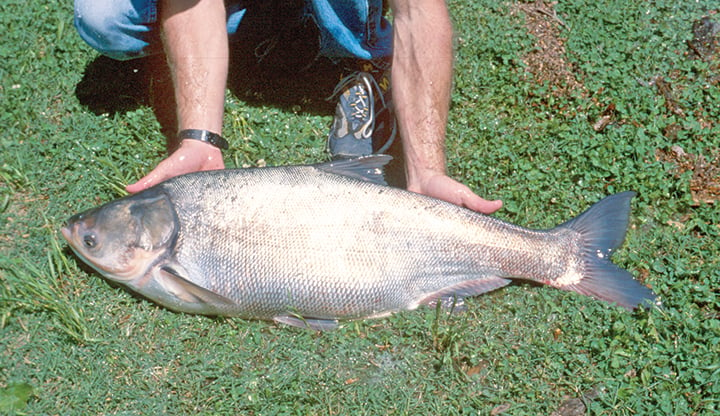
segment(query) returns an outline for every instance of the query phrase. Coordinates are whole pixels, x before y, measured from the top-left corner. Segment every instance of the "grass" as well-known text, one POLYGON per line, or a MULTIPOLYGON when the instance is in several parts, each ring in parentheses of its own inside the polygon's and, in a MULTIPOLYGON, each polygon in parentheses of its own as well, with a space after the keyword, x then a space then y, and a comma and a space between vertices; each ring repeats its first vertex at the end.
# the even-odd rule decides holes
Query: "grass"
MULTIPOLYGON (((451 315, 429 308, 377 320, 350 323, 337 331, 319 334, 260 322, 175 314, 108 284, 72 256, 56 232, 67 216, 121 195, 123 187, 161 160, 169 113, 147 97, 147 84, 162 91, 163 77, 132 81, 134 61, 112 71, 73 31, 71 3, 5 1, 0 7, 4 33, 0 48, 0 126, 0 212, 0 413, 33 414, 551 414, 569 399, 586 397, 587 414, 632 414, 709 415, 720 411, 720 297, 719 203, 693 200, 700 170, 679 170, 673 147, 708 162, 705 173, 718 164, 720 105, 718 60, 689 59, 692 23, 708 13, 719 21, 715 2, 637 2, 572 0, 555 5, 557 20, 535 10, 539 4, 460 0, 449 2, 457 33, 456 75, 448 142, 450 172, 484 196, 502 198, 506 205, 498 216, 529 227, 550 227, 575 215, 606 194, 631 189, 639 192, 626 245, 616 254, 615 261, 651 286, 662 298, 664 308, 631 314, 576 295, 539 287, 513 286, 468 301, 468 313, 451 315), (541 80, 523 58, 538 47, 517 5, 554 23, 564 46, 563 58, 579 86, 573 89, 541 80), (660 77, 670 84, 670 94, 660 94, 656 80, 660 77), (610 124, 597 132, 592 126, 605 114, 610 124)), ((233 145, 225 160, 230 167, 323 161, 324 138, 333 109, 323 98, 332 92, 337 69, 321 64, 292 89, 286 77, 265 79, 252 72, 251 82, 231 81, 224 128, 233 145)))

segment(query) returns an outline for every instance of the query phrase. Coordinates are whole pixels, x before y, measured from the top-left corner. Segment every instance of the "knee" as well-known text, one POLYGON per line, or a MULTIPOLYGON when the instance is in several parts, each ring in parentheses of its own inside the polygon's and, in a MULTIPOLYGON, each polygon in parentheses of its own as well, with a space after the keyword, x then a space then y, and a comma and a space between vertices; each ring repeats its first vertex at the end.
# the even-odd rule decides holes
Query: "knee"
POLYGON ((81 38, 93 48, 105 55, 118 60, 125 60, 135 58, 146 54, 148 26, 131 21, 131 14, 124 10, 121 6, 123 2, 91 0, 74 0, 74 24, 81 38))

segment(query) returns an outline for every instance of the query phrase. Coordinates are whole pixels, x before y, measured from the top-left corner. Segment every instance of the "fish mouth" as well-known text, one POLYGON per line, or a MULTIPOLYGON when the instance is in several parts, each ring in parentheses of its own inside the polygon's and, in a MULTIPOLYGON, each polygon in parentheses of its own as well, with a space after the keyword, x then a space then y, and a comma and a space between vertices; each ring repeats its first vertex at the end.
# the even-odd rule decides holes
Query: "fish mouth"
POLYGON ((79 257, 84 261, 88 262, 88 258, 83 254, 81 248, 83 247, 78 243, 79 237, 78 238, 79 230, 80 225, 69 220, 66 225, 61 227, 60 231, 63 237, 67 242, 71 250, 79 257))
POLYGON ((61 227, 60 231, 65 240, 69 243, 71 247, 74 247, 74 239, 78 234, 78 230, 80 226, 79 222, 73 220, 78 216, 74 216, 68 220, 65 225, 61 227))
POLYGON ((79 224, 71 222, 68 222, 67 224, 61 227, 60 232, 68 244, 71 250, 83 260, 87 261, 86 257, 82 255, 82 254, 78 248, 77 239, 79 224))
POLYGON ((71 242, 72 234, 69 223, 68 225, 64 226, 60 229, 61 233, 65 239, 69 242, 71 242))

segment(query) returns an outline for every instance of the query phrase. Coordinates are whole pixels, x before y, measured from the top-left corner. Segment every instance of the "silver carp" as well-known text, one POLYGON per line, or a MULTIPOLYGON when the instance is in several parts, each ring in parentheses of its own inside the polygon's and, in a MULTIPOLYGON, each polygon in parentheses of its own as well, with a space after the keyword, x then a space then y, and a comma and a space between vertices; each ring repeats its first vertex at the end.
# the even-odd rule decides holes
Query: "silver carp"
POLYGON ((301 327, 332 329, 342 320, 380 317, 441 299, 471 297, 505 286, 515 279, 524 279, 583 294, 631 309, 654 302, 655 294, 610 261, 610 256, 625 238, 633 192, 625 192, 605 198, 574 219, 550 230, 531 230, 436 199, 384 185, 381 170, 390 158, 382 155, 324 164, 209 171, 178 176, 137 194, 122 198, 70 218, 61 232, 77 255, 105 277, 174 311, 270 320, 301 327))

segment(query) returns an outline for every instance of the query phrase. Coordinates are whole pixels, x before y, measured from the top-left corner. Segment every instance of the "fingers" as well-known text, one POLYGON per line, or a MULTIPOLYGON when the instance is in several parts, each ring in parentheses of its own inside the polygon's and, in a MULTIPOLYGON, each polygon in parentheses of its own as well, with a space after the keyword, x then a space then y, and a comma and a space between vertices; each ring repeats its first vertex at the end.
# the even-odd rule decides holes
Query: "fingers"
POLYGON ((494 200, 490 201, 479 197, 473 199, 470 201, 465 201, 462 205, 468 208, 481 213, 489 215, 494 213, 500 209, 503 204, 501 200, 494 200))
POLYGON ((160 182, 163 180, 158 180, 156 175, 153 174, 154 171, 148 175, 142 178, 138 181, 132 184, 126 185, 125 190, 129 193, 137 193, 149 188, 155 184, 160 182))
POLYGON ((127 185, 125 189, 130 193, 140 192, 170 178, 191 172, 208 170, 223 169, 224 164, 220 150, 208 144, 192 140, 184 140, 179 148, 174 153, 164 160, 154 169, 148 174, 135 183, 127 185))
POLYGON ((420 193, 450 202, 484 214, 491 214, 499 210, 502 206, 502 200, 485 200, 476 194, 467 186, 445 175, 437 175, 430 178, 424 183, 420 193))
POLYGON ((125 189, 130 193, 140 192, 153 186, 169 178, 186 172, 182 170, 178 169, 178 164, 173 160, 178 158, 174 154, 164 160, 154 169, 148 174, 133 184, 127 185, 125 189))
POLYGON ((459 200, 455 201, 450 201, 459 205, 484 214, 491 214, 499 210, 502 206, 502 200, 495 200, 491 201, 483 198, 472 192, 469 187, 466 186, 451 179, 450 184, 450 188, 455 187, 456 189, 456 195, 459 196, 459 200))

